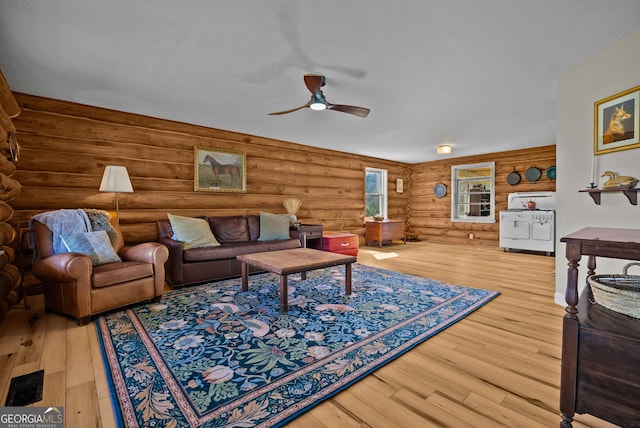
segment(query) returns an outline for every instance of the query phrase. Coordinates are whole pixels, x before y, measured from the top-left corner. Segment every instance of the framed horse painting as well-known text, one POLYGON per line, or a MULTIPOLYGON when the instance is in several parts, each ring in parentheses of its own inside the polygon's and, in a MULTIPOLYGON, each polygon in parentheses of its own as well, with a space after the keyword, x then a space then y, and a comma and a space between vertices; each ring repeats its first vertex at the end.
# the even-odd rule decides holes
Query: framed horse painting
POLYGON ((243 153, 237 153, 196 147, 194 154, 195 167, 194 188, 195 191, 219 192, 246 192, 246 155, 243 153))

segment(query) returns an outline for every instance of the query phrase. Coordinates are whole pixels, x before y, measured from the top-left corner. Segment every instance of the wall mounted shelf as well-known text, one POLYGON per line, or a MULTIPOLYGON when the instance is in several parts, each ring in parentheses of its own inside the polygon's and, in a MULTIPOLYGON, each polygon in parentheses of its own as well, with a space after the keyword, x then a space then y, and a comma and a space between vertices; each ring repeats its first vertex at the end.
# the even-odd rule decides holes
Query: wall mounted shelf
POLYGON ((637 205, 637 193, 640 189, 634 188, 629 189, 593 189, 579 190, 579 192, 584 192, 588 193, 597 205, 601 205, 601 193, 613 193, 620 192, 624 193, 627 198, 632 205, 637 205))

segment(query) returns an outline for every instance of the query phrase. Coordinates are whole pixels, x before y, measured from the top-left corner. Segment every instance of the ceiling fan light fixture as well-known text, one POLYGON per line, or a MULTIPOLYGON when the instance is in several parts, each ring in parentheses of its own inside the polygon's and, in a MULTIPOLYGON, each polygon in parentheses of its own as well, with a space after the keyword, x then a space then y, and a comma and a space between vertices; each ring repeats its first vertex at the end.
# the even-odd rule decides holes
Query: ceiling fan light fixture
POLYGON ((441 144, 443 145, 438 145, 436 150, 437 154, 450 154, 452 150, 452 146, 448 144, 441 144))
POLYGON ((324 103, 318 102, 313 102, 309 107, 314 110, 322 110, 326 109, 326 105, 324 103))
POLYGON ((314 110, 323 110, 327 108, 326 101, 323 96, 320 92, 320 94, 316 94, 312 95, 311 100, 309 107, 314 110))

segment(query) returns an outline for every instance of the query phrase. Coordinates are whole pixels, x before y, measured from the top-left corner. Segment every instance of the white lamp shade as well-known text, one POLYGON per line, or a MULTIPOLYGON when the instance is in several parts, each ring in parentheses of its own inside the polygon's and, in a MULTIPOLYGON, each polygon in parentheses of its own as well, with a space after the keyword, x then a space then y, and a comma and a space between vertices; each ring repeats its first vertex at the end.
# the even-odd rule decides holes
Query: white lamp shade
POLYGON ((105 192, 128 193, 133 193, 133 190, 126 167, 122 166, 106 166, 102 179, 99 191, 105 192))

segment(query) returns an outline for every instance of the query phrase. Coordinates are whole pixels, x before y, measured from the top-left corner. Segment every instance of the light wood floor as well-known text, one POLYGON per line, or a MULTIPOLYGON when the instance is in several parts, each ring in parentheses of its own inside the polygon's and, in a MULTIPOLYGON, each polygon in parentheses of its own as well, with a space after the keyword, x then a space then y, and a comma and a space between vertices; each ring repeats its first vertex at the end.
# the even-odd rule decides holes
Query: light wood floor
MULTIPOLYGON (((561 344, 561 319, 565 310, 553 302, 554 288, 554 258, 548 256, 503 252, 498 248, 412 243, 378 247, 361 247, 358 259, 360 263, 428 277, 448 283, 501 291, 500 296, 459 322, 373 373, 361 381, 294 420, 289 426, 298 428, 369 427, 391 428, 438 427, 558 427, 560 419, 558 410, 561 344)), ((80 327, 73 321, 59 315, 44 314, 42 296, 31 296, 26 299, 31 309, 15 306, 0 333, 0 403, 4 404, 11 377, 45 369, 43 400, 33 406, 65 406, 66 427, 111 427, 115 425, 110 397, 94 324, 80 327)), ((586 415, 576 415, 575 428, 614 426, 586 415)))

